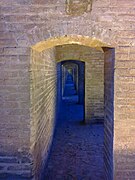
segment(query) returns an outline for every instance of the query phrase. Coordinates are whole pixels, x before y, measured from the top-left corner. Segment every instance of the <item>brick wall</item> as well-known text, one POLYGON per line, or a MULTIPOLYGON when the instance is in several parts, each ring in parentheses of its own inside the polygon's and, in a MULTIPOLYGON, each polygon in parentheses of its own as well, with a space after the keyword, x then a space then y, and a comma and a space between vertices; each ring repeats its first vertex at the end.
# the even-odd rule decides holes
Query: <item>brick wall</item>
POLYGON ((46 160, 47 160, 50 147, 52 140, 55 125, 55 121, 56 111, 55 113, 56 105, 56 81, 57 79, 56 72, 55 51, 53 47, 52 49, 48 49, 44 51, 41 53, 39 53, 35 51, 32 52, 31 69, 31 123, 31 150, 33 155, 34 163, 34 170, 36 173, 36 179, 41 179, 40 174, 43 170, 46 160))
POLYGON ((96 50, 96 49, 84 46, 76 45, 66 45, 62 46, 57 46, 56 49, 56 59, 57 61, 64 60, 78 60, 85 61, 85 121, 88 122, 92 122, 99 121, 103 120, 104 114, 104 56, 103 52, 96 50))
POLYGON ((115 112, 114 131, 114 135, 115 139, 114 144, 114 149, 115 155, 114 153, 115 171, 115 177, 118 179, 134 179, 135 175, 135 148, 134 144, 135 130, 135 102, 135 76, 134 72, 135 66, 135 48, 133 47, 120 47, 116 49, 117 60, 115 66, 116 67, 115 72, 115 97, 116 95, 115 104, 115 112))
POLYGON ((62 68, 61 63, 57 63, 57 94, 56 109, 56 122, 59 117, 59 120, 61 116, 60 115, 61 111, 62 99, 62 68))
POLYGON ((113 179, 113 144, 114 126, 114 73, 115 57, 115 53, 114 49, 104 48, 105 55, 104 72, 104 84, 105 82, 104 91, 104 130, 104 157, 105 179, 113 179))
MULTIPOLYGON (((134 98, 135 91, 134 87, 135 79, 134 69, 135 48, 135 16, 134 9, 135 1, 131 0, 111 0, 93 1, 91 12, 85 13, 80 16, 68 16, 65 10, 66 6, 65 2, 61 0, 53 0, 39 1, 35 0, 31 1, 19 0, 0 0, 0 51, 1 77, 0 96, 1 100, 0 107, 0 126, 1 132, 0 145, 0 154, 6 156, 19 154, 17 152, 25 152, 21 154, 29 154, 30 144, 30 115, 29 110, 30 106, 29 83, 29 77, 30 47, 40 42, 52 37, 54 46, 56 37, 68 35, 72 38, 66 42, 79 44, 95 47, 96 38, 100 40, 104 43, 116 48, 116 52, 115 79, 114 83, 115 87, 114 96, 114 153, 115 179, 134 179, 134 154, 135 150, 134 143, 135 130, 134 113, 134 98), (79 36, 74 40, 73 35, 81 35, 81 41, 79 36), (13 62, 19 65, 9 65, 13 62), (11 80, 14 75, 15 77, 15 81, 11 80), (18 77, 15 73, 20 74, 18 77), (91 42, 90 38, 94 38, 91 42), (8 68, 4 66, 7 64, 8 68), (21 88, 23 84, 25 87, 21 88)), ((59 45, 63 43, 60 39, 59 41, 59 45)))
POLYGON ((30 82, 29 77, 30 48, 23 47, 23 45, 18 38, 17 42, 17 34, 15 39, 14 33, 7 28, 8 24, 5 24, 4 14, 3 14, 6 10, 8 5, 0 1, 0 11, 2 14, 0 14, 0 174, 9 173, 13 173, 23 175, 28 177, 31 173, 31 160, 32 158, 30 152, 30 108, 29 110, 30 104, 30 90, 29 86, 30 82), (5 10, 5 11, 1 12, 1 9, 5 10), (25 168, 25 172, 21 171, 25 168), (5 5, 5 8, 1 5, 5 5))

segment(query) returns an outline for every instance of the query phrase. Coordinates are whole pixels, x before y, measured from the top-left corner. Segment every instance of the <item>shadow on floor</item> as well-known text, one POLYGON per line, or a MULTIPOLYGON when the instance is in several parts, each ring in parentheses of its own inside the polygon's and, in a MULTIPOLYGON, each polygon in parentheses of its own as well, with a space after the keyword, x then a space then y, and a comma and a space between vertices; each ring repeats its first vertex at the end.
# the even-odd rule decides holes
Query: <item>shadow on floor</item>
MULTIPOLYGON (((61 114, 60 118, 57 123, 55 136, 53 142, 52 149, 45 172, 44 180, 104 180, 103 173, 103 125, 101 124, 84 125, 83 120, 83 105, 77 104, 76 95, 75 90, 73 95, 71 91, 74 90, 73 84, 69 86, 73 88, 69 90, 69 95, 66 90, 66 94, 64 99, 63 97, 63 101, 61 109, 61 114)), ((67 91, 66 87, 65 88, 67 91)))

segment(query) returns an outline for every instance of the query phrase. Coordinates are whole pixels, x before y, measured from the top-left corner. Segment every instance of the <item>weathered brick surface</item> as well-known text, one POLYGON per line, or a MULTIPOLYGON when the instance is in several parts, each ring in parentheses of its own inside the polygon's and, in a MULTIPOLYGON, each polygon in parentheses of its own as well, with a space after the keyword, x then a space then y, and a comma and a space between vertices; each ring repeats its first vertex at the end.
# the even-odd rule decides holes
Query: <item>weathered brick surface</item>
MULTIPOLYGON (((47 38, 66 35, 80 35, 98 39, 116 49, 115 54, 115 62, 114 101, 114 167, 115 179, 134 179, 134 153, 135 149, 133 139, 135 130, 134 113, 134 103, 135 95, 134 90, 135 76, 134 69, 135 47, 135 36, 134 32, 135 28, 135 14, 134 9, 135 1, 131 0, 111 0, 93 1, 92 11, 76 17, 67 15, 65 8, 66 8, 66 4, 61 0, 56 1, 30 0, 29 2, 25 0, 1 0, 0 3, 0 40, 0 70, 1 74, 0 87, 0 117, 1 121, 0 126, 1 132, 0 145, 0 153, 7 155, 8 154, 16 154, 20 148, 25 147, 29 153, 30 141, 30 115, 29 111, 30 105, 30 98, 29 91, 26 90, 30 88, 29 81, 29 73, 30 51, 29 47, 47 39, 47 38), (15 65, 9 63, 13 61, 13 57, 15 65), (20 92, 24 88, 26 92, 20 92), (27 63, 27 66, 21 65, 27 63), (20 88, 24 85, 26 87, 20 88)), ((76 44, 80 40, 76 40, 76 44)))
POLYGON ((56 111, 55 113, 56 105, 56 70, 55 53, 55 49, 49 49, 40 53, 32 51, 31 70, 31 120, 32 118, 31 125, 31 150, 33 155, 34 161, 34 170, 36 174, 36 179, 40 179, 41 171, 42 173, 42 168, 44 168, 44 164, 48 156, 51 140, 52 142, 53 133, 55 125, 55 121, 56 111))
POLYGON ((103 178, 108 179, 113 179, 113 144, 114 128, 113 130, 114 124, 114 73, 115 57, 115 53, 114 49, 110 49, 104 48, 105 57, 104 68, 104 106, 105 106, 104 113, 104 159, 105 177, 103 178))

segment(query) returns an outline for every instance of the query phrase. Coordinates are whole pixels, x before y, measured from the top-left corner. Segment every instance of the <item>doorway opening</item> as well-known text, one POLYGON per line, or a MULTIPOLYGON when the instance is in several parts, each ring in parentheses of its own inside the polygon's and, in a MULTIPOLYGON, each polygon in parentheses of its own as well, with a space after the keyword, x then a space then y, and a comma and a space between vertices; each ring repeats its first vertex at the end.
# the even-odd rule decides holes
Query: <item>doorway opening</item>
MULTIPOLYGON (((85 119, 86 124, 96 120, 99 121, 103 116, 104 130, 104 143, 103 149, 104 159, 103 163, 104 165, 103 174, 106 179, 113 179, 113 153, 114 109, 114 67, 115 53, 113 48, 106 47, 107 45, 95 39, 92 39, 88 37, 78 36, 63 36, 65 37, 56 38, 40 43, 34 46, 32 51, 31 68, 31 115, 32 123, 31 139, 32 149, 35 159, 34 163, 37 173, 41 172, 38 168, 43 167, 48 156, 48 152, 51 146, 54 131, 56 115, 55 112, 62 114, 64 120, 65 122, 67 117, 65 112, 69 112, 69 106, 64 107, 64 103, 70 105, 71 103, 69 94, 74 96, 74 103, 79 104, 79 100, 85 104, 85 118, 84 113, 81 119, 85 119), (79 96, 79 79, 77 75, 78 64, 71 62, 77 59, 79 61, 83 61, 85 65, 85 86, 84 91, 85 96, 79 96), (72 93, 67 94, 65 89, 68 88, 72 89, 72 93), (71 65, 65 62, 70 60, 71 65), (60 112, 62 108, 63 113, 60 112)), ((82 136, 84 138, 86 143, 91 131, 84 137, 84 128, 82 129, 82 136)), ((90 169, 90 164, 95 161, 91 160, 84 164, 88 164, 88 172, 90 169)), ((79 139, 73 132, 72 136, 67 129, 66 131, 70 136, 79 139)), ((87 151, 89 155, 89 149, 82 151, 83 157, 87 151)), ((65 142, 65 149, 71 149, 66 146, 67 142, 65 142)), ((77 153, 80 146, 76 145, 77 153)), ((82 142, 82 149, 86 146, 82 142)), ((98 146, 97 149, 92 150, 92 152, 98 151, 98 146)), ((90 142, 87 147, 96 147, 94 146, 89 146, 90 142)), ((72 110, 69 114, 73 114, 72 110)), ((73 131, 77 131, 75 127, 73 131)), ((97 135, 93 142, 97 139, 97 135)), ((56 131, 61 130, 56 128, 56 131)), ((70 141, 69 146, 72 144, 70 141)), ((71 115, 69 119, 71 121, 71 115)), ((96 128, 95 130, 92 132, 96 132, 96 128)), ((70 140, 69 136, 67 140, 70 140)))
POLYGON ((68 116, 69 116, 71 120, 78 120, 82 122, 84 121, 85 117, 85 62, 83 62, 76 60, 65 60, 67 61, 62 61, 56 65, 59 66, 60 64, 61 72, 61 77, 58 78, 58 80, 61 85, 61 95, 60 93, 62 103, 61 104, 61 111, 60 109, 61 118, 68 118, 68 116))

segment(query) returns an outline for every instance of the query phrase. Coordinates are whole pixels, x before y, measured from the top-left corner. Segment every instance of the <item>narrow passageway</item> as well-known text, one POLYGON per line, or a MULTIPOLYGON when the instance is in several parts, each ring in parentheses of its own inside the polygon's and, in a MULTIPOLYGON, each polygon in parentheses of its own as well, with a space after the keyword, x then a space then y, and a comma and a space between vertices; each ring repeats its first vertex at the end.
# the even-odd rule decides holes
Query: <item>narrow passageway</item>
POLYGON ((55 135, 50 156, 47 166, 45 170, 44 180, 103 180, 103 125, 101 124, 84 125, 83 121, 84 115, 84 110, 83 105, 78 103, 78 97, 74 82, 73 83, 73 78, 71 74, 68 74, 65 85, 62 103, 61 110, 61 116, 57 123, 55 135))
POLYGON ((68 73, 65 86, 64 95, 65 96, 71 96, 76 94, 75 85, 74 84, 72 75, 69 73, 68 73))
POLYGON ((78 97, 77 92, 75 87, 75 83, 74 83, 72 75, 69 73, 68 74, 66 80, 64 91, 63 97, 63 101, 66 102, 70 103, 74 104, 72 103, 77 103, 78 101, 78 97))

